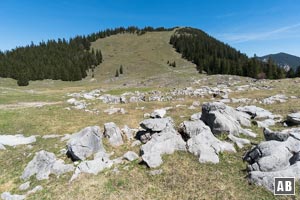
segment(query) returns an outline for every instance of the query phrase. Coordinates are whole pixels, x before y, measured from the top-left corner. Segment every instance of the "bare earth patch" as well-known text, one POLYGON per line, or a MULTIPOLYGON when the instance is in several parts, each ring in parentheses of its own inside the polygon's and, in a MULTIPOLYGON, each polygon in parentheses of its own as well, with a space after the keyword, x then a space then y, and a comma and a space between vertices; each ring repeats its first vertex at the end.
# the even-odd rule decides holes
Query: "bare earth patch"
POLYGON ((29 108, 34 107, 38 108, 48 105, 55 105, 63 103, 61 102, 63 101, 59 101, 57 102, 20 102, 12 104, 2 104, 0 105, 0 109, 14 109, 29 108))

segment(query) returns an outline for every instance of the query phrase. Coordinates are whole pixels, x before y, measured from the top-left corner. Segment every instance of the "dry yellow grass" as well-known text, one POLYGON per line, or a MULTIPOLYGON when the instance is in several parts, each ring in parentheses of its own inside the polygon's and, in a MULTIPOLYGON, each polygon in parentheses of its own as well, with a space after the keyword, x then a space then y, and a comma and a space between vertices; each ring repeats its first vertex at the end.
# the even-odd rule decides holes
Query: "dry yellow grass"
MULTIPOLYGON (((138 128, 145 112, 151 113, 155 108, 174 107, 166 113, 173 118, 177 127, 183 120, 188 120, 191 114, 201 111, 201 106, 194 110, 186 109, 195 101, 206 102, 212 100, 208 97, 204 98, 185 97, 185 101, 157 102, 145 102, 114 105, 125 109, 128 113, 124 115, 119 114, 107 115, 103 111, 111 106, 98 101, 91 101, 90 109, 94 108, 100 111, 99 116, 79 110, 64 110, 68 106, 66 93, 89 91, 97 88, 108 89, 107 93, 119 95, 125 92, 138 90, 142 92, 154 90, 167 91, 174 87, 182 88, 188 86, 199 87, 203 85, 214 86, 223 78, 219 76, 207 76, 197 74, 194 65, 182 59, 180 55, 174 51, 168 43, 168 39, 173 32, 163 32, 161 33, 150 33, 140 36, 126 34, 113 36, 97 41, 93 44, 93 48, 101 48, 104 58, 104 62, 96 71, 95 80, 91 81, 90 76, 79 82, 67 82, 47 80, 31 82, 28 87, 16 88, 16 81, 9 79, 0 79, 0 104, 14 104, 20 102, 35 102, 40 101, 51 102, 62 101, 61 104, 45 106, 41 108, 21 108, 10 110, 0 109, 0 134, 11 134, 22 133, 26 135, 64 134, 76 132, 87 126, 98 125, 103 129, 103 124, 107 122, 114 122, 120 127, 126 124, 132 128, 138 128), (124 68, 124 75, 117 79, 114 78, 115 70, 122 64, 124 68), (176 61, 178 67, 172 68, 167 65, 167 60, 176 61), (203 79, 200 85, 191 84, 194 80, 203 79), (183 104, 187 107, 175 107, 179 104, 183 104), (136 109, 136 107, 144 107, 144 110, 136 109)), ((122 164, 117 166, 121 173, 116 174, 111 170, 106 170, 95 176, 82 174, 77 181, 70 184, 68 182, 72 174, 68 173, 58 178, 51 176, 49 180, 37 181, 31 177, 32 186, 42 185, 45 189, 27 198, 30 199, 277 199, 272 194, 261 187, 248 184, 245 170, 246 164, 242 162, 242 156, 250 145, 234 154, 220 154, 220 164, 200 164, 195 156, 184 152, 177 152, 163 157, 164 163, 161 167, 163 174, 156 176, 150 176, 148 168, 136 162, 122 164)), ((33 148, 29 150, 26 146, 8 147, 6 151, 0 151, 0 193, 7 191, 14 193, 21 193, 17 188, 22 182, 19 177, 27 164, 33 157, 34 153, 43 149, 55 153, 59 158, 63 159, 68 163, 72 162, 64 155, 60 155, 60 150, 65 147, 65 142, 61 142, 59 138, 46 140, 38 137, 37 142, 33 144, 33 148)), ((244 97, 261 99, 281 92, 289 96, 300 96, 300 90, 299 79, 287 79, 279 81, 267 81, 266 84, 275 86, 273 90, 265 90, 231 93, 230 98, 240 98, 244 97)), ((287 103, 280 103, 269 105, 257 105, 284 116, 292 111, 300 111, 300 99, 289 99, 287 103)), ((114 151, 113 159, 129 150, 140 152, 138 147, 131 148, 128 142, 118 148, 113 148, 104 139, 104 144, 108 152, 114 151)), ((253 126, 252 130, 259 134, 257 138, 251 140, 256 143, 263 140, 262 129, 253 126)), ((249 79, 240 77, 240 85, 249 84, 249 79)), ((240 104, 229 104, 235 107, 240 104)), ((289 199, 287 196, 278 199, 289 199)), ((230 76, 223 76, 224 80, 230 76)), ((298 194, 295 198, 299 198, 298 194)))

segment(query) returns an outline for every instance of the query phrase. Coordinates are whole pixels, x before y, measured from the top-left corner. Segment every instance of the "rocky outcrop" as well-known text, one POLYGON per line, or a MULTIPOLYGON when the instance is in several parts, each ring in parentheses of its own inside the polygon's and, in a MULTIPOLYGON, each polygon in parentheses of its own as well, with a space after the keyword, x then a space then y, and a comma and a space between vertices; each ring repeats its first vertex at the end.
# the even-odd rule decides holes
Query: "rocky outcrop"
POLYGON ((123 158, 129 161, 132 161, 138 159, 139 157, 136 153, 132 151, 130 151, 126 152, 123 156, 123 158))
POLYGON ((11 194, 10 192, 3 192, 1 195, 1 199, 4 200, 22 200, 26 198, 26 195, 11 194))
POLYGON ((4 145, 11 146, 15 146, 19 145, 30 144, 36 142, 36 138, 35 136, 25 137, 23 135, 17 134, 19 135, 0 135, 0 149, 5 149, 4 145))
POLYGON ((96 175, 105 169, 112 167, 114 163, 113 162, 113 161, 109 159, 109 155, 103 151, 99 151, 101 152, 96 153, 93 160, 87 160, 82 162, 76 167, 75 172, 72 177, 71 176, 70 182, 77 178, 78 178, 79 174, 84 173, 88 173, 96 175))
POLYGON ((186 151, 186 144, 178 132, 174 128, 172 119, 168 117, 168 118, 147 119, 141 122, 140 124, 142 128, 146 129, 145 134, 141 136, 147 135, 150 139, 145 144, 141 146, 141 153, 143 161, 151 168, 159 167, 163 162, 161 156, 164 154, 172 154, 177 150, 181 150, 186 151))
POLYGON ((37 180, 39 180, 48 179, 50 174, 60 175, 67 172, 73 171, 74 169, 73 165, 69 164, 64 164, 64 161, 60 159, 57 159, 55 155, 52 153, 43 150, 38 152, 37 152, 33 159, 29 162, 24 171, 21 177, 24 181, 25 180, 29 179, 31 176, 35 175, 37 180))
POLYGON ((187 141, 187 148, 189 152, 195 155, 199 158, 199 162, 202 163, 209 162, 214 163, 218 163, 219 159, 218 154, 221 152, 225 151, 232 152, 236 152, 234 146, 228 142, 224 142, 216 138, 211 131, 209 127, 204 124, 201 120, 196 120, 194 121, 185 121, 182 123, 180 125, 179 131, 187 141))
POLYGON ((287 121, 286 119, 287 124, 292 125, 300 125, 300 112, 296 113, 292 113, 287 115, 287 121))
POLYGON ((248 114, 238 111, 222 103, 218 102, 214 102, 212 103, 207 103, 203 104, 202 109, 202 113, 201 120, 205 122, 211 129, 214 134, 218 134, 223 133, 231 134, 235 136, 237 136, 241 133, 247 136, 256 137, 256 134, 252 132, 249 130, 242 128, 241 125, 243 126, 247 126, 247 127, 251 126, 250 117, 248 114))
POLYGON ((166 114, 166 110, 164 109, 157 109, 153 111, 150 115, 151 118, 163 118, 166 114))
POLYGON ((124 143, 122 137, 122 133, 121 131, 114 122, 104 123, 104 136, 108 138, 109 142, 111 145, 116 147, 122 145, 124 143))
POLYGON ((185 151, 186 149, 186 144, 182 138, 175 130, 171 128, 167 128, 160 132, 156 133, 153 134, 151 139, 145 144, 141 146, 142 159, 150 168, 154 168, 160 166, 163 162, 161 156, 164 154, 171 154, 175 152, 177 150, 185 151))
POLYGON ((267 134, 269 135, 265 138, 269 140, 262 142, 253 148, 244 155, 244 160, 248 162, 249 177, 249 181, 258 185, 265 186, 268 190, 273 191, 274 187, 274 177, 295 177, 298 181, 300 178, 300 158, 299 154, 300 150, 300 129, 291 129, 280 132, 272 132, 271 130, 267 130, 267 134))
POLYGON ((100 132, 100 127, 96 126, 91 126, 85 128, 78 132, 71 135, 70 138, 67 143, 67 154, 73 161, 80 160, 85 160, 85 159, 93 154, 103 150, 102 137, 101 133, 100 132))
POLYGON ((124 126, 121 130, 125 136, 126 136, 127 140, 132 140, 133 139, 133 135, 135 131, 132 129, 131 129, 126 125, 124 125, 124 126))

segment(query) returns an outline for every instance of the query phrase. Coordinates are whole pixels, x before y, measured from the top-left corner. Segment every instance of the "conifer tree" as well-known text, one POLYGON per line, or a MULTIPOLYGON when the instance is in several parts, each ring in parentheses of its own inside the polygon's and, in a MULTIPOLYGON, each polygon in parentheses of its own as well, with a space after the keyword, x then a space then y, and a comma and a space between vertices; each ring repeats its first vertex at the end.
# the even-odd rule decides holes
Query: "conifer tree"
POLYGON ((120 70, 119 68, 120 74, 123 74, 123 67, 124 66, 120 65, 120 70))

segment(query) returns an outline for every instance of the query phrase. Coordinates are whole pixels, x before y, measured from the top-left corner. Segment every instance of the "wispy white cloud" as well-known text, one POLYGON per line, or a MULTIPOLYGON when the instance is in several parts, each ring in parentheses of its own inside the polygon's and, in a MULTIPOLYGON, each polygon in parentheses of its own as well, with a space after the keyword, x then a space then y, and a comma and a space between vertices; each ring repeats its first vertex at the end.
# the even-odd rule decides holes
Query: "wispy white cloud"
MULTIPOLYGON (((296 34, 287 34, 298 28, 300 28, 300 23, 298 23, 291 25, 282 27, 268 31, 264 32, 250 33, 225 33, 218 36, 224 40, 229 41, 233 43, 240 43, 249 41, 262 40, 273 39, 280 38, 284 38, 294 36, 296 34)), ((296 35, 299 37, 300 33, 298 32, 296 35)))

